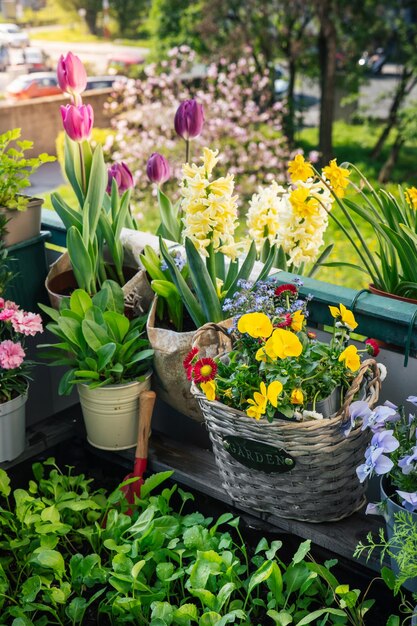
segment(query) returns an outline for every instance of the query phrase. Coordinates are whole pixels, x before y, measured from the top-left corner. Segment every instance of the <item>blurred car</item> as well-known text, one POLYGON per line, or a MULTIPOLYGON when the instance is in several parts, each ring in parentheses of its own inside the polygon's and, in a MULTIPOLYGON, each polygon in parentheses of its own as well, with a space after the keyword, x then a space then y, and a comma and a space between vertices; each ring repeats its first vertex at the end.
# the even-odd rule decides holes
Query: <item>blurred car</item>
POLYGON ((144 58, 136 54, 131 54, 126 53, 122 54, 113 54, 108 56, 107 61, 107 71, 110 75, 123 74, 129 75, 129 71, 136 68, 144 63, 144 58))
POLYGON ((288 75, 285 69, 281 65, 277 64, 274 67, 274 94, 276 99, 280 99, 285 97, 288 91, 289 84, 288 79, 288 75))
POLYGON ((46 96, 62 94, 62 92, 59 86, 55 72, 43 72, 41 73, 36 73, 19 76, 6 87, 6 94, 10 97, 17 100, 22 100, 46 96))
POLYGON ((0 44, 0 71, 3 72, 7 71, 7 69, 10 64, 10 60, 8 48, 6 45, 2 44, 1 46, 0 44))
POLYGON ((5 44, 11 47, 17 47, 15 48, 25 47, 30 45, 29 37, 20 27, 15 24, 9 23, 0 23, 0 44, 5 44))
POLYGON ((45 72, 50 71, 54 69, 54 65, 51 59, 44 51, 39 48, 28 47, 23 49, 22 48, 21 63, 26 65, 28 73, 35 72, 45 72))
POLYGON ((88 77, 87 82, 86 91, 104 89, 113 87, 114 83, 127 80, 125 76, 111 75, 103 75, 105 76, 88 77))

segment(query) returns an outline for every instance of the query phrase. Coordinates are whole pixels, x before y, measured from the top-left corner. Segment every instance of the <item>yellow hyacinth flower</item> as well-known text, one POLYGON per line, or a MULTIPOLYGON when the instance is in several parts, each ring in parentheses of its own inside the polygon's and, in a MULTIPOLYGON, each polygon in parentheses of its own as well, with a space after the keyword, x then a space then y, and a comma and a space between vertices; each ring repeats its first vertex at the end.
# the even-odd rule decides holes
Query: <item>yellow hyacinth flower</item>
POLYGON ((200 158, 203 162, 204 168, 209 178, 213 170, 219 159, 218 156, 219 151, 217 150, 214 151, 204 146, 203 151, 203 156, 200 158))
POLYGON ((254 338, 266 338, 271 335, 273 328, 272 323, 268 316, 263 313, 254 313, 245 314, 238 320, 238 328, 239 332, 248 334, 254 338))
POLYGON ((200 383, 200 386, 208 401, 214 401, 216 396, 216 385, 214 380, 210 380, 210 381, 200 383))
POLYGON ((360 357, 357 348, 353 345, 349 345, 340 355, 338 360, 341 362, 345 361, 345 366, 353 372, 355 372, 359 369, 360 365, 360 357))
POLYGON ((415 187, 409 187, 405 192, 405 197, 407 202, 412 209, 417 210, 417 188, 415 187))
POLYGON ((323 168, 323 173, 329 181, 332 188, 334 192, 338 197, 342 198, 345 194, 345 190, 349 183, 348 178, 351 172, 346 168, 341 167, 337 165, 336 158, 330 161, 329 165, 323 168))
POLYGON ((298 332, 302 330, 305 317, 301 310, 296 310, 298 311, 295 311, 292 317, 291 325, 291 329, 296 332, 298 332))
POLYGON ((271 338, 274 352, 276 356, 275 358, 280 358, 282 359, 293 356, 299 356, 302 351, 302 345, 298 337, 292 332, 284 329, 278 328, 273 333, 271 338))
POLYGON ((319 206, 319 202, 315 197, 310 197, 310 190, 305 187, 299 187, 291 191, 289 198, 291 204, 295 213, 302 218, 306 218, 310 216, 315 215, 318 211, 319 206))
POLYGON ((304 400, 304 395, 301 389, 299 388, 294 388, 291 393, 291 403, 294 404, 299 405, 303 404, 304 400))
POLYGON ((302 154, 297 154, 293 160, 289 162, 288 167, 288 173, 290 176, 292 182, 301 181, 305 182, 309 178, 314 176, 314 171, 310 163, 306 162, 302 154))
POLYGON ((343 324, 345 324, 350 330, 354 330, 358 325, 356 321, 353 313, 349 310, 342 304, 338 306, 340 307, 330 306, 329 307, 330 312, 333 318, 340 318, 343 324))

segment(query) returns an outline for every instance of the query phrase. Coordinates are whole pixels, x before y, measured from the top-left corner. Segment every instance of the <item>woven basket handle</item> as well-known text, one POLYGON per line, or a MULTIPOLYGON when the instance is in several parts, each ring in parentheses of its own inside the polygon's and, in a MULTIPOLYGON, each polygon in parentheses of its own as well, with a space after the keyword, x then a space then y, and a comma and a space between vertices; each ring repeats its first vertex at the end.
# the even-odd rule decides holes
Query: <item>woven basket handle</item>
POLYGON ((367 383, 366 392, 366 401, 371 409, 378 401, 381 384, 379 368, 375 359, 366 359, 361 365, 357 375, 353 381, 349 389, 346 394, 344 402, 337 415, 347 416, 349 407, 354 397, 359 391, 366 373, 371 369, 373 374, 372 379, 367 383))
MULTIPOLYGON (((204 334, 208 331, 215 331, 216 335, 224 335, 231 342, 231 336, 227 328, 217 323, 209 322, 198 328, 193 337, 192 346, 193 347, 201 348, 200 342, 204 334)), ((219 354, 221 351, 221 346, 219 338, 218 342, 219 354)))

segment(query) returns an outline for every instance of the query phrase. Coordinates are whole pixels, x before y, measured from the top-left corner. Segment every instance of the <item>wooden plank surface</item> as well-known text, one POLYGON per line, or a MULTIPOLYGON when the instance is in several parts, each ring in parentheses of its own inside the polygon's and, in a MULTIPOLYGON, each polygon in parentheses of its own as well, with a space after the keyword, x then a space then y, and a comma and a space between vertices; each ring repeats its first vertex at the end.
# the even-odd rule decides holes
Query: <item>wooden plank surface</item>
MULTIPOLYGON (((290 533, 304 539, 310 539, 318 545, 340 556, 353 560, 353 553, 358 542, 364 539, 369 531, 376 532, 383 523, 382 518, 371 517, 359 512, 339 522, 323 523, 309 523, 286 519, 242 508, 234 504, 222 486, 220 477, 212 452, 181 442, 175 441, 159 435, 153 435, 150 444, 148 464, 149 469, 156 472, 170 470, 174 470, 174 480, 182 485, 207 495, 236 508, 264 522, 271 528, 290 533)), ((118 453, 126 467, 131 467, 135 453, 130 450, 118 453)), ((375 571, 379 571, 380 567, 378 558, 374 557, 367 562, 362 558, 360 562, 375 571)))

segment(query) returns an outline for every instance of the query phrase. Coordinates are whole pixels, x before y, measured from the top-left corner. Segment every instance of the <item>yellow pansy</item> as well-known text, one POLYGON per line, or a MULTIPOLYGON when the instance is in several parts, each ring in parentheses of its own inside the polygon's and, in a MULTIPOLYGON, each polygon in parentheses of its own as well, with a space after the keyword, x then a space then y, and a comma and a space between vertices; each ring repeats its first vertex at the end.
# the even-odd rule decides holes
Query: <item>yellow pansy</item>
POLYGON ((271 335, 273 328, 272 323, 268 316, 263 313, 254 313, 245 314, 238 320, 238 328, 239 332, 248 334, 254 338, 266 338, 271 335))
POLYGON ((253 399, 248 399, 247 402, 250 406, 246 411, 247 415, 258 420, 264 415, 266 411, 267 399, 266 386, 264 382, 261 382, 260 387, 260 392, 255 392, 253 399))
POLYGON ((417 188, 415 187, 409 187, 405 192, 405 197, 407 202, 412 209, 417 210, 417 188))
POLYGON ((336 158, 330 161, 329 165, 323 168, 323 173, 329 181, 332 188, 335 194, 340 198, 344 197, 345 193, 345 189, 349 183, 348 178, 351 172, 347 169, 337 165, 336 158))
POLYGON ((333 318, 339 318, 350 330, 354 330, 358 325, 356 321, 353 313, 349 310, 342 304, 338 306, 340 307, 330 306, 328 307, 333 318))
POLYGON ((279 381, 274 381, 268 385, 267 392, 267 398, 272 405, 276 408, 278 403, 278 397, 281 393, 283 389, 283 384, 279 381))
POLYGON ((304 400, 304 395, 301 389, 299 388, 294 388, 291 393, 291 403, 294 404, 299 405, 303 404, 304 400))
POLYGON ((360 365, 360 359, 357 348, 353 345, 349 345, 340 355, 338 360, 341 362, 345 361, 345 366, 353 372, 355 372, 359 369, 360 365))
POLYGON ((292 182, 301 181, 305 182, 309 178, 314 176, 314 171, 310 163, 306 162, 302 154, 297 154, 293 160, 289 162, 288 167, 288 172, 290 176, 292 182))
POLYGON ((300 355, 302 351, 302 345, 298 337, 293 332, 280 328, 273 331, 271 339, 275 358, 283 358, 300 355))
POLYGON ((208 401, 214 401, 216 396, 216 385, 214 380, 210 380, 210 381, 200 383, 200 386, 208 401))
POLYGON ((295 331, 296 332, 298 332, 302 330, 305 317, 301 310, 296 310, 298 311, 295 311, 292 317, 291 325, 291 329, 295 331))
POLYGON ((310 190, 305 187, 300 187, 291 191, 289 198, 291 204, 295 213, 300 217, 305 218, 314 215, 318 212, 319 205, 319 201, 315 198, 310 196, 310 190))

